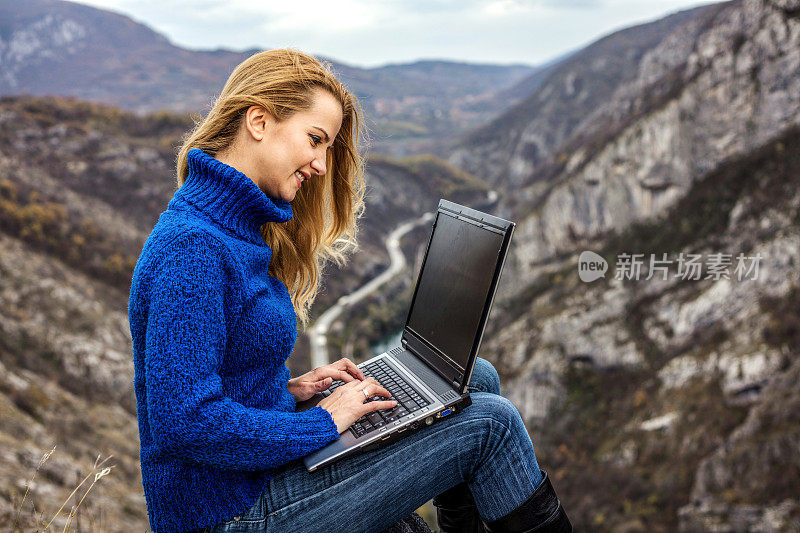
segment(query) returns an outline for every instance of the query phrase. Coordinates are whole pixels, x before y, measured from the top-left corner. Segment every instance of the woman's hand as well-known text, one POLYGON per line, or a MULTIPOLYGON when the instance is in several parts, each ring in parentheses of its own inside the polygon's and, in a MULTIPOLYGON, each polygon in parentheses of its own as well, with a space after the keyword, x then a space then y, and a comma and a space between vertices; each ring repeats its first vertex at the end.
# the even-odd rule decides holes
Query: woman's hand
POLYGON ((315 369, 305 374, 289 380, 287 387, 290 393, 294 396, 296 401, 299 402, 309 399, 316 393, 328 389, 334 380, 339 380, 347 383, 357 380, 363 380, 365 376, 352 361, 346 358, 343 358, 335 362, 315 369))
POLYGON ((340 435, 357 420, 366 414, 377 410, 394 408, 398 402, 394 400, 377 400, 365 403, 368 398, 377 395, 389 398, 391 394, 374 379, 370 377, 362 381, 358 380, 351 381, 335 389, 331 395, 325 398, 317 405, 329 411, 340 435))

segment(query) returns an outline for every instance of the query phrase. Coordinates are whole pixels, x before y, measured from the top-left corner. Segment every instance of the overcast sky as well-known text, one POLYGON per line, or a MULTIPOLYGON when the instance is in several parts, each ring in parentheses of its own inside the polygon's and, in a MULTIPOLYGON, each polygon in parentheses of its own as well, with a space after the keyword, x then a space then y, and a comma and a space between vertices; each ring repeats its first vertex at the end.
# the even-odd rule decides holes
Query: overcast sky
POLYGON ((710 3, 695 0, 303 0, 83 0, 79 2, 125 14, 167 36, 174 44, 191 49, 226 48, 236 50, 290 47, 357 66, 374 66, 425 59, 437 59, 504 64, 514 63, 539 64, 587 44, 617 29, 657 19, 679 10, 710 3))

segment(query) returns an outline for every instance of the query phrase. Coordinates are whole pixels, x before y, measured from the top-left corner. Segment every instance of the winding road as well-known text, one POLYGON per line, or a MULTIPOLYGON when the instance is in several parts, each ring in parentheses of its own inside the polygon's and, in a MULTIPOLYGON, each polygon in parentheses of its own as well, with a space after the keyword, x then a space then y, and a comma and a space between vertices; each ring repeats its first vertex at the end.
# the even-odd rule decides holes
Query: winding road
POLYGON ((311 363, 313 368, 329 364, 329 355, 327 349, 327 335, 331 325, 347 307, 360 301, 374 292, 382 285, 391 279, 406 267, 406 261, 400 247, 400 239, 415 227, 433 221, 434 213, 427 213, 420 218, 403 223, 392 231, 386 240, 387 249, 390 256, 390 265, 388 269, 352 293, 339 298, 335 304, 325 311, 308 331, 311 349, 311 363))

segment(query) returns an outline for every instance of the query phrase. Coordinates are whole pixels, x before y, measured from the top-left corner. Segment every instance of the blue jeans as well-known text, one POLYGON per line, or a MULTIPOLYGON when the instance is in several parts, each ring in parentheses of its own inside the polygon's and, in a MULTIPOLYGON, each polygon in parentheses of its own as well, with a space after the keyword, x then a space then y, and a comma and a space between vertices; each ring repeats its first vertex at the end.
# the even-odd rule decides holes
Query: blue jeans
POLYGON ((301 460, 292 461, 277 471, 254 506, 241 516, 204 530, 208 533, 303 531, 307 533, 336 531, 373 532, 381 531, 406 516, 432 498, 462 482, 467 482, 482 517, 489 521, 504 517, 526 500, 541 483, 542 475, 534 454, 534 447, 518 412, 512 403, 501 396, 498 374, 490 362, 478 358, 470 383, 472 405, 462 411, 378 449, 343 459, 310 474, 301 460))

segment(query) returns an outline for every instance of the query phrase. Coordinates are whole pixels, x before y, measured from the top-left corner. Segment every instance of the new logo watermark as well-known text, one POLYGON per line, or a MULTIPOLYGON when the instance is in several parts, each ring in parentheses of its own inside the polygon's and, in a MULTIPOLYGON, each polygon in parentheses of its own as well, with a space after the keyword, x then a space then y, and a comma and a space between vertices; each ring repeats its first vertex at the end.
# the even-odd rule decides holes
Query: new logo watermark
POLYGON ((591 282, 601 278, 605 278, 605 274, 608 269, 608 263, 603 257, 592 251, 585 251, 580 254, 578 264, 578 271, 580 279, 585 282, 591 282))
MULTIPOLYGON (((670 276, 684 280, 706 280, 735 279, 739 281, 758 279, 760 261, 762 257, 760 253, 753 256, 747 256, 742 253, 735 255, 723 253, 695 254, 681 253, 673 259, 669 258, 667 253, 660 254, 660 259, 655 255, 620 253, 616 258, 614 280, 649 280, 656 276, 666 281, 670 276)), ((578 275, 583 282, 591 282, 605 276, 608 269, 608 263, 602 256, 591 251, 582 251, 578 261, 578 275)))

